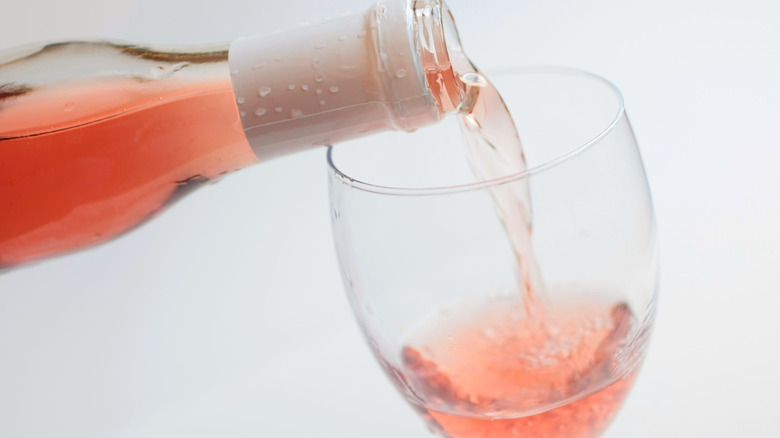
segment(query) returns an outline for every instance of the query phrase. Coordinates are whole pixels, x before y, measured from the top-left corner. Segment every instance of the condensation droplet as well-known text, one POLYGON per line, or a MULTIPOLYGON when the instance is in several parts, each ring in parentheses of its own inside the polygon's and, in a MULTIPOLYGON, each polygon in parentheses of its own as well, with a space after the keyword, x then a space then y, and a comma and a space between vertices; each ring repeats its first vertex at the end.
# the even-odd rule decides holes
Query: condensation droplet
POLYGON ((324 105, 325 105, 326 101, 324 100, 320 100, 319 103, 321 106, 324 105))
POLYGON ((347 40, 347 36, 343 36, 343 35, 339 37, 338 36, 338 40, 341 42, 345 41, 347 40))
POLYGON ((274 61, 277 62, 278 62, 286 58, 286 56, 284 55, 281 55, 274 57, 274 61))
POLYGON ((294 84, 290 84, 288 87, 288 88, 290 91, 295 90, 296 86, 294 84))
POLYGON ((231 75, 234 76, 238 74, 239 72, 239 70, 238 69, 234 69, 231 71, 231 75))
POLYGON ((315 79, 316 82, 323 82, 324 78, 324 76, 323 75, 318 73, 319 74, 316 74, 314 79, 315 79))
POLYGON ((291 117, 293 118, 297 118, 302 116, 303 115, 303 111, 299 109, 291 109, 290 114, 291 117))
POLYGON ((243 97, 238 97, 237 100, 238 104, 242 104, 245 103, 245 98, 243 97))
POLYGON ((258 93, 260 97, 265 97, 269 95, 272 91, 270 87, 264 86, 259 89, 258 93))
POLYGON ((315 49, 320 50, 325 48, 328 46, 324 43, 320 43, 316 45, 315 44, 315 49))
POLYGON ((266 108, 259 108, 255 111, 255 115, 258 116, 263 116, 267 112, 266 108))
POLYGON ((366 36, 366 32, 365 30, 361 30, 357 35, 357 37, 362 39, 363 38, 366 36))
POLYGON ((317 89, 316 92, 317 95, 321 95, 323 92, 321 89, 317 89))
POLYGON ((307 84, 303 84, 301 87, 301 88, 303 91, 307 91, 309 90, 309 86, 307 84))
POLYGON ((252 70, 256 70, 261 69, 266 67, 268 65, 264 62, 261 63, 256 65, 252 67, 252 70))
POLYGON ((337 86, 334 86, 330 87, 329 91, 332 93, 336 93, 340 90, 339 89, 337 86))
POLYGON ((397 78, 401 78, 405 77, 407 73, 405 69, 400 69, 396 71, 396 76, 397 78))
POLYGON ((284 110, 283 109, 282 107, 275 107, 275 112, 280 113, 284 110))
POLYGON ((246 112, 244 111, 240 111, 240 115, 242 118, 246 116, 246 112))
POLYGON ((322 63, 321 59, 316 57, 312 60, 312 66, 315 68, 319 68, 322 63))
POLYGON ((385 5, 380 5, 378 11, 379 15, 382 16, 386 15, 387 11, 387 6, 385 5))

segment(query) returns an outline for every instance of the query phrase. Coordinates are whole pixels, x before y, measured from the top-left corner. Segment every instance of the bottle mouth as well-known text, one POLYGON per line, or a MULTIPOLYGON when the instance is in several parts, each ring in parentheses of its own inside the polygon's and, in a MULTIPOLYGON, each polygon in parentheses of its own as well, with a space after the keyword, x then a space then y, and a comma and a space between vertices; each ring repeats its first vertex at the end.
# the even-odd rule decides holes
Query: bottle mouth
POLYGON ((463 90, 458 75, 475 70, 463 52, 454 18, 446 4, 440 0, 412 0, 411 8, 416 26, 416 43, 428 87, 436 99, 440 112, 449 112, 458 108, 463 90))

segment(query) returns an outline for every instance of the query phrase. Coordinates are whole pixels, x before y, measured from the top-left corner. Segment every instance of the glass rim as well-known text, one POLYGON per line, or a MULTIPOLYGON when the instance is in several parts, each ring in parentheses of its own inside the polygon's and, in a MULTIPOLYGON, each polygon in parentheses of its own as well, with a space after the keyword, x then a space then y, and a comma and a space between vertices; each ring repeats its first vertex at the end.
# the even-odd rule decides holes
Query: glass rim
POLYGON ((341 171, 334 161, 333 154, 333 145, 327 145, 327 160, 330 172, 334 175, 343 183, 353 188, 377 194, 396 196, 426 196, 465 192, 484 189, 509 183, 526 178, 568 161, 592 147, 613 130, 625 114, 624 98, 618 87, 602 76, 578 68, 546 65, 535 65, 533 66, 517 66, 505 67, 489 71, 487 76, 494 76, 512 74, 552 74, 581 76, 596 80, 604 84, 615 93, 618 100, 617 110, 609 122, 592 138, 560 155, 520 172, 515 173, 492 179, 470 183, 429 187, 397 187, 374 184, 354 178, 341 171))

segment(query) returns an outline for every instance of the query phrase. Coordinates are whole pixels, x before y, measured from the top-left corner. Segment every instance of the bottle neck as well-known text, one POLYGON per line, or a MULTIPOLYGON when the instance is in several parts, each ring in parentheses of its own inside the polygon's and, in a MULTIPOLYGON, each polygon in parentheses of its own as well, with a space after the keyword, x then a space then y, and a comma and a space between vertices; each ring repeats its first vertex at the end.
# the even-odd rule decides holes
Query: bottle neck
POLYGON ((315 146, 330 144, 385 130, 412 130, 437 121, 446 113, 456 110, 460 102, 461 87, 452 65, 449 50, 459 51, 457 33, 449 11, 437 0, 381 0, 365 13, 344 16, 315 25, 270 35, 238 39, 231 44, 229 54, 231 78, 244 131, 259 159, 267 159, 315 146))
POLYGON ((437 105, 442 113, 448 113, 457 110, 461 104, 463 93, 463 85, 460 80, 460 74, 476 70, 463 53, 454 19, 448 7, 441 0, 413 0, 412 9, 415 23, 416 39, 420 60, 426 79, 426 83, 432 94, 436 99, 437 105))

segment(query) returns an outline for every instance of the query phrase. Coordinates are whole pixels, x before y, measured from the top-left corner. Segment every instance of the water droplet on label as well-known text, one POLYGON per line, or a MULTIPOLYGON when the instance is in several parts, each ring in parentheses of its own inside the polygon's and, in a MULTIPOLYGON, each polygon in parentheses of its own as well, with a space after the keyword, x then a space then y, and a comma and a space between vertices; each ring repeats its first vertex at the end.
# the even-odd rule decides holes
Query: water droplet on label
POLYGON ((340 90, 339 89, 337 86, 334 86, 330 87, 329 91, 332 93, 336 93, 340 90))
POLYGON ((324 92, 320 89, 317 89, 316 92, 316 94, 320 95, 324 92))
POLYGON ((290 112, 290 116, 293 118, 297 118, 302 116, 303 115, 303 111, 299 109, 292 109, 290 112))
POLYGON ((365 30, 361 30, 357 35, 357 37, 362 39, 363 38, 366 36, 366 32, 365 30))
POLYGON ((324 76, 323 75, 318 73, 318 74, 315 75, 315 81, 318 82, 322 82, 324 80, 324 76))
POLYGON ((294 84, 290 84, 288 87, 288 90, 293 91, 291 90, 295 90, 296 86, 294 84))
POLYGON ((238 74, 239 72, 239 70, 238 69, 234 69, 231 71, 231 75, 234 76, 238 74))
POLYGON ((252 67, 252 70, 255 70, 264 68, 268 65, 264 62, 259 64, 258 64, 252 67))
POLYGON ((266 114, 267 110, 264 108, 259 108, 255 111, 255 115, 260 116, 266 114))
POLYGON ((380 5, 378 11, 379 15, 382 16, 386 15, 387 11, 387 6, 385 5, 380 5))
POLYGON ((305 84, 304 83, 301 87, 301 88, 303 91, 307 91, 309 90, 309 86, 305 84))
POLYGON ((282 107, 275 107, 275 112, 280 113, 284 110, 283 109, 282 107))
POLYGON ((341 43, 342 42, 347 40, 347 36, 342 36, 338 37, 338 39, 341 43))
POLYGON ((396 76, 397 78, 401 78, 405 77, 407 73, 405 69, 400 69, 396 71, 396 76))
POLYGON ((242 104, 245 103, 245 98, 243 97, 238 97, 237 100, 238 104, 242 104))
POLYGON ((270 87, 264 86, 259 89, 258 93, 260 97, 265 97, 269 95, 272 91, 270 87))

